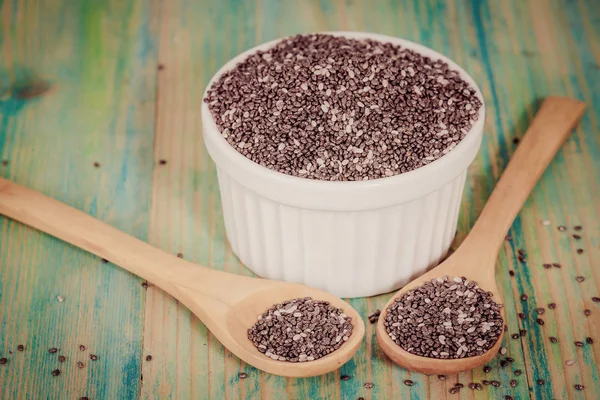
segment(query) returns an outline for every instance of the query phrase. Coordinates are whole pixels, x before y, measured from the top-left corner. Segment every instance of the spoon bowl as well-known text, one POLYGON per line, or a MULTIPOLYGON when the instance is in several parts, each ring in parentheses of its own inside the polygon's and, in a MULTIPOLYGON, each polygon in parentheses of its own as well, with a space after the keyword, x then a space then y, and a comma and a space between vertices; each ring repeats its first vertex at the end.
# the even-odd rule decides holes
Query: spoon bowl
POLYGON ((321 375, 336 370, 355 354, 365 334, 364 322, 356 310, 339 298, 326 292, 301 285, 232 274, 200 266, 167 253, 120 231, 84 213, 43 195, 0 178, 0 214, 40 230, 90 252, 119 266, 145 279, 168 293, 190 309, 228 350, 250 365, 272 374, 289 377, 305 377, 321 375), (274 360, 260 353, 248 337, 248 330, 258 321, 258 316, 275 304, 294 299, 305 297, 328 302, 335 307, 340 308, 352 319, 353 331, 346 343, 328 355, 313 361, 298 363, 274 360))
MULTIPOLYGON (((504 241, 506 233, 539 179, 584 112, 586 106, 578 100, 560 97, 550 97, 545 100, 524 136, 502 176, 470 233, 455 253, 438 266, 408 284, 394 295, 386 305, 380 316, 376 330, 377 339, 382 349, 392 361, 410 370, 431 374, 448 374, 473 369, 486 363, 498 353, 504 331, 501 332, 495 344, 484 353, 478 356, 455 359, 441 359, 418 356, 405 350, 391 339, 386 330, 384 323, 390 306, 407 292, 437 277, 465 277, 471 281, 476 281, 480 288, 492 293, 492 298, 498 305, 502 303, 495 277, 494 269, 497 255, 504 241)), ((502 307, 501 312, 505 325, 506 317, 502 307)))

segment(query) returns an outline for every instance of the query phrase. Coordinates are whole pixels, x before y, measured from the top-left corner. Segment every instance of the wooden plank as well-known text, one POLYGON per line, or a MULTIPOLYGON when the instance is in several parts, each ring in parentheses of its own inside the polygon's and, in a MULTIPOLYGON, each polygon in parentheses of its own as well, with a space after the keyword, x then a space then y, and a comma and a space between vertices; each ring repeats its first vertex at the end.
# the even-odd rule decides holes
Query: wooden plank
MULTIPOLYGON (((224 3, 205 7, 202 14, 193 12, 185 0, 180 0, 162 15, 175 15, 161 34, 161 61, 175 66, 160 81, 160 98, 171 99, 167 107, 160 101, 159 116, 167 121, 159 131, 158 152, 197 132, 200 127, 196 121, 179 127, 175 114, 198 112, 201 91, 184 87, 178 80, 201 76, 202 85, 223 62, 252 45, 284 35, 310 31, 338 29, 376 31, 418 41, 444 52, 464 66, 482 86, 488 107, 487 132, 481 152, 471 168, 456 243, 460 243, 471 226, 516 146, 512 139, 523 134, 534 112, 537 97, 551 93, 581 95, 590 102, 597 93, 580 88, 583 78, 594 78, 587 68, 583 74, 575 67, 558 63, 566 53, 575 60, 584 54, 598 55, 598 40, 592 40, 597 15, 591 12, 591 2, 580 0, 577 11, 568 14, 569 22, 561 19, 557 4, 537 1, 488 2, 420 1, 406 0, 401 2, 307 1, 299 4, 271 1, 224 3), (573 25, 585 20, 584 29, 575 30, 578 47, 564 39, 550 40, 548 30, 568 39, 573 25), (188 41, 176 46, 167 40, 180 34, 203 44, 202 54, 188 41), (201 57, 208 62, 191 72, 194 57, 201 57), (182 91, 186 94, 187 101, 172 98, 182 91), (544 16, 532 27, 533 13, 544 16), (442 20, 450 20, 452 29, 443 27, 442 20), (161 142, 161 133, 170 140, 161 142)), ((597 228, 589 219, 598 216, 595 180, 599 171, 597 154, 599 146, 596 138, 598 109, 593 108, 551 169, 562 171, 558 177, 549 171, 513 226, 511 242, 507 242, 498 262, 498 276, 505 295, 510 334, 526 328, 528 333, 518 340, 505 338, 508 355, 516 360, 510 367, 501 368, 498 359, 491 363, 494 371, 486 374, 479 370, 448 377, 446 381, 407 372, 383 357, 375 344, 372 327, 368 327, 365 343, 351 362, 343 366, 339 374, 304 380, 285 380, 263 374, 239 363, 213 341, 199 363, 210 371, 198 370, 196 376, 205 380, 205 393, 237 399, 239 394, 267 398, 391 398, 412 397, 445 398, 454 383, 498 379, 504 385, 497 389, 488 385, 483 392, 462 391, 460 398, 500 398, 507 394, 523 399, 530 395, 536 398, 564 397, 574 393, 573 385, 579 378, 594 389, 598 383, 595 372, 565 371, 565 357, 571 357, 573 335, 590 334, 598 322, 591 315, 583 329, 570 326, 580 318, 578 304, 546 311, 544 328, 535 323, 535 307, 574 296, 576 286, 570 280, 563 290, 556 283, 571 276, 566 269, 545 271, 540 264, 560 258, 565 263, 573 258, 570 242, 554 243, 555 225, 569 220, 570 225, 586 220, 584 241, 591 255, 577 260, 577 269, 592 275, 597 228), (251 377, 240 385, 235 379, 235 372, 244 369, 251 377), (528 266, 519 262, 516 255, 520 248, 528 251, 528 266), (578 209, 579 216, 566 218, 564 210, 578 209), (539 224, 539 219, 551 219, 551 229, 539 224), (416 384, 409 389, 400 382, 410 378, 416 384), (559 344, 549 343, 550 332, 559 338, 559 344), (340 374, 353 376, 350 381, 339 381, 340 374), (526 303, 518 298, 526 291, 530 297, 526 303), (507 385, 512 378, 519 382, 515 389, 507 385), (518 312, 526 312, 527 320, 519 321, 518 312), (362 386, 371 381, 375 386, 369 391, 362 386), (522 376, 514 376, 514 369, 523 369, 522 376), (508 269, 517 271, 514 279, 509 276, 508 269), (547 383, 541 387, 535 382, 543 378, 547 383), (550 197, 546 198, 547 187, 552 187, 550 197), (570 195, 559 197, 566 189, 570 195)), ((194 151, 208 176, 202 184, 201 204, 211 203, 208 213, 220 221, 212 165, 195 137, 185 142, 194 151)), ((223 242, 223 227, 211 219, 209 223, 211 250, 225 251, 225 263, 202 257, 201 253, 190 256, 218 268, 246 273, 223 242)), ((365 316, 384 305, 388 295, 367 299, 355 299, 350 302, 365 316)), ((166 306, 159 301, 148 312, 148 321, 160 319, 163 325, 174 326, 174 320, 155 313, 166 306)), ((186 170, 169 163, 169 181, 185 181, 186 170)), ((173 356, 173 363, 188 365, 190 352, 186 347, 173 356)), ((597 357, 596 350, 588 350, 580 367, 595 371, 591 364, 597 357)), ((155 207, 167 208, 179 198, 171 196, 155 203, 155 207)), ((586 297, 598 288, 595 280, 588 279, 586 297)), ((165 232, 173 217, 155 230, 165 232)), ((203 215, 195 215, 192 224, 202 224, 203 215)), ((165 336, 153 342, 173 342, 173 337, 165 336)), ((181 159, 184 153, 170 151, 170 156, 181 159)), ((157 181, 154 188, 165 190, 166 186, 157 181)), ((211 340, 203 331, 198 340, 211 340)), ((175 191, 182 194, 191 189, 179 188, 175 191)), ((178 237, 174 240, 184 242, 190 238, 178 237)), ((171 207, 167 215, 177 212, 171 207)))
MULTIPOLYGON (((72 2, 68 1, 43 2, 19 0, 0 2, 0 157, 8 165, 0 165, 2 175, 85 211, 135 236, 146 240, 152 165, 154 91, 155 81, 152 29, 147 1, 72 2), (37 97, 22 96, 19 88, 41 80, 50 82, 52 90, 37 97)), ((0 366, 0 399, 23 399, 134 398, 138 396, 143 322, 144 292, 139 279, 86 253, 36 231, 0 217, 0 356, 8 356, 8 364, 0 366), (60 349, 55 355, 47 352, 52 346, 60 349), (25 352, 16 351, 18 343, 25 345, 25 352), (89 360, 90 352, 98 355, 98 361, 89 360), (51 372, 59 367, 62 372, 56 378, 51 372), (67 356, 64 364, 56 360, 59 355, 67 356), (76 361, 85 362, 85 368, 79 370, 76 361), (86 351, 79 351, 79 345, 86 345, 86 351)))
MULTIPOLYGON (((368 325, 366 339, 356 357, 338 372, 310 379, 287 379, 260 373, 228 353, 184 307, 151 286, 146 293, 143 353, 140 341, 144 295, 134 278, 87 255, 19 225, 0 219, 0 269, 0 353, 29 335, 34 356, 13 353, 9 369, 0 369, 0 397, 68 392, 73 398, 87 387, 96 398, 118 392, 136 396, 140 388, 137 378, 142 367, 144 381, 140 393, 143 398, 295 399, 306 398, 426 398, 497 399, 509 394, 516 398, 593 398, 600 390, 600 348, 595 344, 576 349, 573 342, 600 332, 600 308, 590 298, 600 295, 600 201, 600 128, 600 10, 593 0, 572 0, 566 8, 560 0, 469 2, 446 0, 359 1, 339 0, 284 2, 273 0, 234 1, 146 0, 100 4, 84 1, 80 7, 22 1, 2 3, 0 30, 0 89, 28 76, 27 66, 61 84, 39 99, 24 102, 0 93, 0 156, 9 159, 9 165, 0 167, 2 174, 76 206, 145 239, 166 250, 217 269, 247 274, 226 243, 215 171, 202 142, 199 108, 206 81, 225 61, 253 45, 284 35, 321 30, 364 30, 404 37, 443 51, 469 71, 483 89, 488 111, 482 150, 470 169, 455 246, 465 237, 515 148, 513 139, 523 134, 536 109, 537 99, 550 93, 579 97, 591 105, 579 128, 561 151, 516 220, 498 262, 498 280, 506 298, 509 334, 526 328, 527 334, 516 341, 507 336, 504 344, 515 363, 502 369, 497 358, 490 373, 477 370, 447 377, 445 381, 406 371, 390 363, 377 347, 372 326, 368 325), (58 379, 68 379, 67 384, 48 375, 50 356, 43 350, 51 342, 69 351, 78 341, 93 341, 103 356, 94 370, 78 371, 71 364, 58 379), (458 397, 447 392, 458 381, 465 383, 499 379, 503 385, 475 392, 464 388, 458 397), (535 307, 546 306, 543 326, 536 324, 535 307), (114 346, 117 325, 126 335, 122 346, 114 346), (159 68, 154 61, 154 35, 159 33, 159 68), (156 135, 152 152, 153 107, 156 93, 156 135), (580 241, 572 238, 572 226, 583 225, 580 241), (521 263, 516 256, 519 249, 527 250, 527 263, 521 263), (49 301, 59 290, 66 299, 63 303, 49 301), (563 268, 543 269, 546 262, 559 262, 563 268), (585 392, 575 392, 574 384, 585 384, 585 392), (97 171, 90 164, 96 159, 103 164, 97 171), (571 229, 563 233, 556 229, 561 223, 571 229), (416 382, 411 388, 402 383, 406 378, 416 382), (518 380, 517 388, 507 386, 510 379, 518 380), (574 275, 585 276, 585 282, 575 282, 574 275), (160 32, 154 31, 154 21, 160 20, 160 32), (551 301, 559 305, 552 311, 546 307, 551 301), (238 372, 247 372, 248 378, 240 381, 238 372), (551 343, 548 336, 557 336, 559 343, 551 343), (157 93, 153 85, 158 70, 157 93), (82 270, 81 264, 98 266, 82 270), (107 320, 98 330, 98 319, 107 320), (153 361, 140 361, 149 354, 153 361), (341 382, 340 375, 353 377, 341 382), (518 299, 527 292, 528 301, 518 299)), ((350 301, 365 317, 384 305, 389 295, 350 301)))

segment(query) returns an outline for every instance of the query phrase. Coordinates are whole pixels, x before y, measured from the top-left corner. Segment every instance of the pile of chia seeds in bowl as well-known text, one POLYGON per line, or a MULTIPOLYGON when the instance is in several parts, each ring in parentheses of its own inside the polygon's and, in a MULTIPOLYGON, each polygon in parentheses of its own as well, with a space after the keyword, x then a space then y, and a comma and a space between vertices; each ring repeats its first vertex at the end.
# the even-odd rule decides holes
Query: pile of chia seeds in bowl
POLYGON ((260 165, 290 175, 312 179, 334 181, 354 181, 389 177, 413 170, 432 162, 450 151, 461 141, 477 119, 482 104, 474 89, 443 61, 432 59, 417 52, 390 43, 313 33, 284 39, 268 50, 254 53, 215 81, 208 91, 205 100, 221 134, 235 150, 260 165))
POLYGON ((276 304, 258 317, 258 321, 248 330, 248 337, 261 353, 274 360, 293 362, 302 362, 313 361, 332 353, 349 340, 353 330, 352 319, 340 309, 333 307, 329 302, 316 300, 308 297, 289 300, 280 304, 276 304))
POLYGON ((405 350, 413 354, 430 358, 449 359, 457 359, 481 355, 493 347, 503 330, 503 319, 500 312, 501 305, 497 304, 491 297, 491 293, 483 290, 473 281, 469 281, 463 277, 440 277, 427 282, 423 285, 409 291, 396 300, 388 309, 384 321, 385 329, 392 340, 405 350))

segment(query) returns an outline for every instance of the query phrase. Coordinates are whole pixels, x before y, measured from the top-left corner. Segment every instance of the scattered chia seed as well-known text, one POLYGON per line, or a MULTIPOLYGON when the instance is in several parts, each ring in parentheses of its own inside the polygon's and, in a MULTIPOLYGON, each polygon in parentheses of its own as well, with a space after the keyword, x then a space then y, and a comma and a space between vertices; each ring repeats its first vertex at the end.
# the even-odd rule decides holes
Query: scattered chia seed
POLYGON ((574 365, 575 361, 573 360, 568 360, 564 363, 568 366, 570 366, 574 365))
POLYGON ((167 161, 163 159, 161 159, 160 161, 159 159, 159 164, 162 165, 166 165, 167 163, 167 161))
POLYGON ((98 162, 94 162, 93 165, 96 169, 97 168, 101 167, 101 164, 98 162))
POLYGON ((588 344, 593 344, 594 342, 592 338, 590 337, 588 337, 587 336, 586 341, 588 344))
POLYGON ((518 314, 519 318, 524 319, 526 318, 526 315, 524 313, 520 313, 518 314))
POLYGON ((351 379, 351 376, 347 375, 343 375, 339 378, 343 381, 347 381, 351 379))
POLYGON ((439 375, 437 376, 439 380, 444 381, 446 380, 446 376, 444 375, 439 375))
POLYGON ((433 60, 411 50, 387 43, 317 34, 296 36, 284 39, 270 49, 255 53, 219 78, 209 89, 205 100, 222 135, 237 151, 256 163, 285 174, 318 180, 349 181, 383 178, 414 170, 443 156, 458 144, 477 119, 481 103, 474 90, 441 60, 433 60))
POLYGON ((462 383, 458 382, 456 383, 455 383, 454 387, 458 388, 460 389, 464 387, 464 385, 462 383))
POLYGON ((545 323, 542 319, 538 318, 537 320, 536 318, 536 322, 540 325, 544 325, 545 323))
POLYGON ((8 160, 3 160, 2 163, 3 166, 8 166, 9 162, 8 160))
POLYGON ((576 276, 576 281, 580 283, 585 281, 585 278, 582 276, 576 276))
POLYGON ((374 384, 370 382, 366 382, 363 386, 367 389, 369 389, 373 388, 374 384))
POLYGON ((556 268, 560 268, 562 267, 561 264, 557 263, 555 263, 551 264, 556 268))
POLYGON ((521 329, 519 333, 520 336, 522 337, 526 335, 527 331, 525 329, 521 329))
POLYGON ((25 346, 21 344, 20 344, 17 346, 17 350, 22 352, 23 351, 25 350, 25 346))
POLYGON ((580 347, 584 347, 584 343, 580 341, 576 341, 574 342, 575 346, 580 347))
POLYGON ((553 266, 552 265, 548 263, 544 263, 543 266, 545 269, 549 269, 553 266))
POLYGON ((147 355, 145 359, 147 360, 145 361, 149 361, 148 362, 152 360, 153 358, 151 355, 147 355))
POLYGON ((59 376, 61 373, 62 372, 58 369, 56 369, 52 371, 52 375, 55 376, 59 376))
POLYGON ((579 248, 576 250, 577 254, 583 254, 584 252, 584 250, 580 248, 579 248))
POLYGON ((414 385, 414 382, 411 380, 404 380, 404 384, 407 386, 409 386, 409 387, 414 385))
POLYGON ((515 272, 513 270, 509 270, 509 274, 512 278, 513 277, 515 276, 515 272))
POLYGON ((545 384, 545 380, 543 379, 538 379, 537 382, 539 386, 541 386, 545 384))
POLYGON ((514 400, 512 396, 508 395, 505 395, 505 400, 514 400))
POLYGON ((458 393, 460 389, 455 387, 454 387, 450 389, 449 392, 450 394, 454 394, 458 393))
POLYGON ((507 357, 506 360, 507 362, 512 363, 515 361, 514 358, 511 357, 507 357))
POLYGON ((293 362, 304 362, 316 360, 327 355, 336 350, 348 340, 352 333, 353 327, 350 318, 340 309, 331 306, 329 302, 314 300, 308 297, 289 300, 283 303, 274 305, 258 317, 258 321, 248 331, 248 337, 262 354, 274 360, 293 362))
POLYGON ((486 380, 482 380, 482 383, 485 385, 490 385, 491 383, 490 381, 486 380))
POLYGON ((248 374, 244 372, 241 372, 238 374, 238 378, 241 379, 246 379, 248 376, 248 374))
POLYGON ((474 390, 476 389, 476 384, 472 382, 473 383, 469 383, 468 386, 469 389, 474 390))
POLYGON ((538 315, 543 315, 545 313, 545 309, 541 307, 540 308, 536 308, 536 311, 538 315))
POLYGON ((526 301, 528 298, 529 297, 525 294, 522 294, 520 297, 520 298, 522 301, 526 301))
POLYGON ((83 345, 80 345, 79 348, 80 351, 85 351, 86 349, 87 348, 83 345))
POLYGON ((574 387, 575 389, 580 391, 583 390, 584 390, 584 386, 580 384, 575 384, 574 387))
POLYGON ((182 253, 178 253, 177 256, 179 258, 183 258, 183 254, 182 253))
POLYGON ((505 368, 508 364, 508 362, 504 360, 501 360, 500 362, 500 366, 503 368, 505 368))
POLYGON ((520 140, 520 138, 516 137, 515 138, 514 137, 512 141, 513 143, 514 144, 519 144, 520 140))
POLYGON ((58 361, 61 362, 61 363, 66 361, 66 357, 62 355, 61 354, 58 358, 58 361))
POLYGON ((483 371, 484 373, 488 373, 491 372, 492 368, 489 366, 487 365, 483 367, 483 371))
POLYGON ((94 361, 98 360, 98 356, 94 354, 90 354, 90 359, 94 361))
POLYGON ((558 230, 561 232, 563 232, 567 230, 567 228, 566 227, 561 225, 562 226, 558 226, 558 230))
POLYGON ((144 288, 148 288, 148 286, 149 286, 147 281, 145 281, 141 283, 141 286, 144 288))
POLYGON ((104 263, 108 263, 108 260, 106 259, 102 259, 103 264, 104 263))
POLYGON ((580 240, 581 238, 581 236, 577 234, 573 234, 572 237, 576 240, 580 240))
POLYGON ((50 348, 49 351, 50 354, 54 354, 57 353, 58 349, 56 348, 50 348))
POLYGON ((85 396, 83 397, 81 397, 80 400, 89 400, 89 398, 85 396))
POLYGON ((500 382, 496 380, 492 380, 491 383, 492 386, 496 387, 500 387, 501 385, 501 383, 500 382))
POLYGON ((582 229, 583 228, 579 225, 575 225, 577 226, 574 226, 574 230, 577 231, 581 231, 582 229))
POLYGON ((515 387, 517 386, 517 381, 513 379, 511 380, 510 381, 510 386, 514 388, 515 387))
POLYGON ((558 339, 556 337, 550 336, 549 339, 551 343, 557 343, 558 341, 558 339))
POLYGON ((554 309, 556 308, 556 304, 554 303, 549 303, 548 306, 549 309, 554 309))
POLYGON ((62 303, 64 300, 65 299, 61 296, 59 295, 56 297, 57 301, 62 303))
POLYGON ((434 279, 406 293, 388 308, 384 324, 387 333, 394 342, 410 353, 431 358, 448 359, 456 359, 481 355, 491 348, 496 342, 502 331, 503 323, 499 305, 473 281, 467 281, 464 277, 451 279, 447 277, 434 279))
POLYGON ((600 297, 592 297, 592 301, 596 303, 600 303, 600 297))
POLYGON ((4 357, 3 357, 1 358, 0 359, 0 365, 3 365, 8 363, 8 359, 4 357))
POLYGON ((520 369, 518 369, 514 371, 514 373, 516 376, 520 376, 522 372, 520 369))
POLYGON ((79 367, 80 369, 85 367, 85 364, 82 362, 77 362, 78 369, 79 367))
POLYGON ((505 237, 506 242, 507 241, 512 241, 512 236, 508 235, 505 237))
POLYGON ((591 310, 587 309, 584 310, 584 315, 586 316, 590 316, 591 314, 591 310))

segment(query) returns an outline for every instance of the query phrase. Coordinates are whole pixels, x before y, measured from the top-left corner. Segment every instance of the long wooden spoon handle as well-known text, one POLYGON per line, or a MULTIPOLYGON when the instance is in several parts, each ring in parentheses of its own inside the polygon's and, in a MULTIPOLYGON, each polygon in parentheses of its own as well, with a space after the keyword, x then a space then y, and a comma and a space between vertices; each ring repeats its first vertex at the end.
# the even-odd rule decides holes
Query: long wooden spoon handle
MULTIPOLYGON (((520 143, 464 244, 464 251, 472 251, 477 250, 477 254, 495 259, 507 232, 534 187, 553 158, 583 114, 585 109, 585 104, 577 100, 560 97, 548 97, 543 103, 520 143)), ((495 265, 491 262, 484 265, 495 265)))
MULTIPOLYGON (((5 179, 0 178, 0 214, 47 233, 114 263, 129 271, 150 281, 170 292, 172 282, 178 281, 182 268, 173 265, 173 256, 144 242, 122 232, 82 212, 34 191, 18 185, 5 179)), ((209 270, 198 266, 198 271, 202 269, 209 270)))

